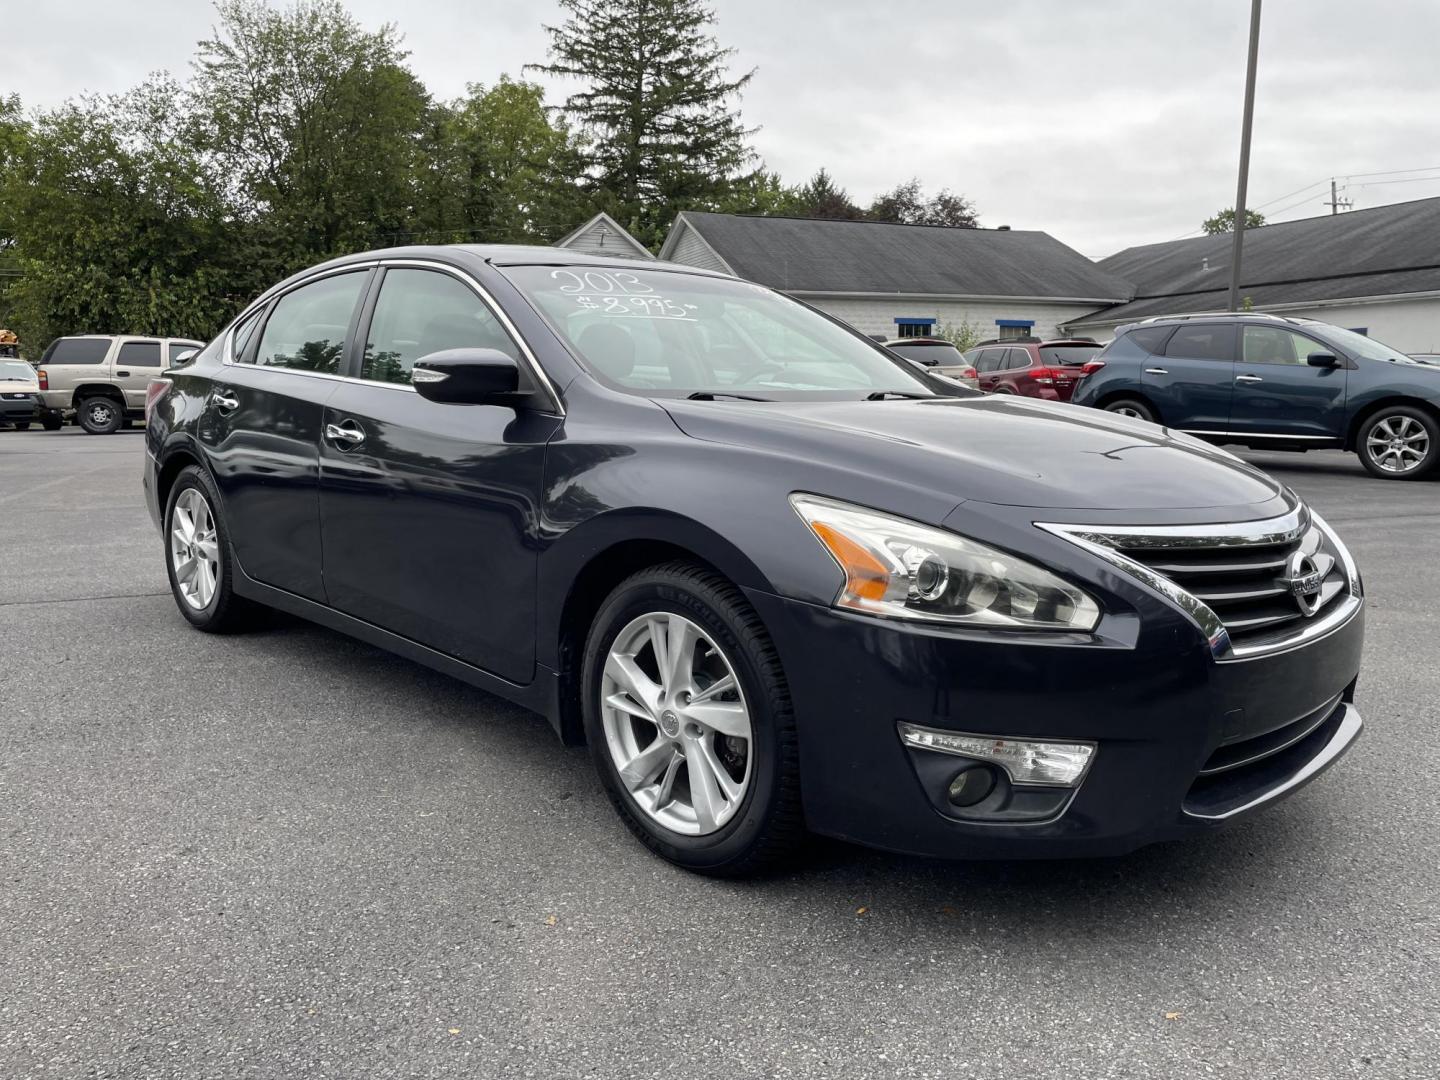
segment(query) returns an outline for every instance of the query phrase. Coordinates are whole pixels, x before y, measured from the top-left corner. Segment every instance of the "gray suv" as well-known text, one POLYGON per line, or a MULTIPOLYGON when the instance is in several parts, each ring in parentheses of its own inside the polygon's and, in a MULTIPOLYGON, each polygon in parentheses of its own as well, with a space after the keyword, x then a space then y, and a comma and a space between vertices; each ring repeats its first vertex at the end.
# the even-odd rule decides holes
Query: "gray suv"
POLYGON ((176 366, 184 355, 202 347, 202 343, 187 339, 110 335, 85 335, 56 338, 47 348, 38 367, 40 419, 46 430, 58 430, 69 415, 89 434, 110 434, 143 417, 146 389, 150 379, 169 367, 176 366))

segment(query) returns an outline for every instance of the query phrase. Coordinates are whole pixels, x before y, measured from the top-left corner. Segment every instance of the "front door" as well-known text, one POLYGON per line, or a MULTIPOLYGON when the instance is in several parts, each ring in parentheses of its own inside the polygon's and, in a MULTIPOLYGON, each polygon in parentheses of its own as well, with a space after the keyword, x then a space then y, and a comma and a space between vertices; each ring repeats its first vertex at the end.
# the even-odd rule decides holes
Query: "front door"
POLYGON ((1235 327, 1222 323, 1182 323, 1168 340, 1163 355, 1146 356, 1142 373, 1142 389, 1158 409, 1161 421, 1168 426, 1188 430, 1224 433, 1229 425, 1235 362, 1235 327))
POLYGON ((529 683, 534 673, 538 519, 546 444, 562 423, 558 416, 504 406, 439 404, 422 399, 410 386, 410 371, 418 358, 447 348, 494 347, 520 360, 520 352, 481 298, 459 278, 436 269, 392 268, 385 270, 368 324, 358 380, 341 383, 325 408, 325 437, 321 453, 321 509, 326 587, 332 607, 517 683, 529 683))
POLYGON ((1307 359, 1312 352, 1338 355, 1332 347, 1291 329, 1279 326, 1245 325, 1241 332, 1240 362, 1236 367, 1231 429, 1236 434, 1288 436, 1304 440, 1338 439, 1343 436, 1348 369, 1344 367, 1326 368, 1308 366, 1307 359))
POLYGON ((349 330, 356 316, 370 271, 360 270, 325 277, 294 288, 234 332, 236 359, 216 376, 198 430, 220 489, 235 555, 245 573, 259 581, 323 603, 326 597, 322 573, 318 477, 324 405, 337 388, 349 330))
POLYGON ((112 375, 114 382, 123 392, 127 409, 140 411, 144 407, 147 388, 152 377, 158 376, 162 369, 161 344, 158 340, 127 340, 121 342, 113 360, 112 375))

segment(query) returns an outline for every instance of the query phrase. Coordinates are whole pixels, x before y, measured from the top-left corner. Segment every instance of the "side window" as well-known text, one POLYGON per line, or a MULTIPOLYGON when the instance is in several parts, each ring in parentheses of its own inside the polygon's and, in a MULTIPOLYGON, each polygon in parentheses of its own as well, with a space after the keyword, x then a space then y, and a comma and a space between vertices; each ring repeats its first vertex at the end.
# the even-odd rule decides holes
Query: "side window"
POLYGON ((286 294, 275 304, 261 334, 255 361, 258 365, 337 374, 341 366, 346 331, 366 278, 366 273, 362 271, 335 275, 301 287, 286 294))
POLYGON ((515 344, 487 307, 471 289, 447 273, 419 269, 393 269, 387 270, 369 327, 361 372, 363 379, 409 385, 415 361, 434 352, 466 347, 496 349, 519 361, 515 344))
POLYGON ((43 357, 42 364, 64 365, 97 364, 103 363, 109 351, 112 339, 108 338, 60 338, 52 342, 43 357))
POLYGON ((991 373, 999 369, 1003 363, 1007 350, 997 349, 984 349, 979 352, 975 365, 977 372, 982 374, 991 373))
POLYGON ((1031 359, 1028 350, 1016 348, 1008 349, 1009 355, 1005 365, 1005 370, 1014 370, 1026 368, 1031 365, 1031 359))
POLYGON ((168 358, 171 365, 179 364, 182 355, 187 352, 199 353, 203 346, 198 343, 182 341, 170 341, 168 348, 168 358))
POLYGON ((245 362, 244 358, 265 310, 264 305, 249 316, 233 331, 232 340, 232 355, 236 361, 245 362))
POLYGON ((1165 351, 1165 356, 1232 361, 1234 354, 1234 326, 1227 324, 1201 324, 1197 325, 1182 325, 1170 340, 1165 351))
POLYGON ((116 368, 150 367, 159 368, 161 364, 161 346, 158 342, 125 342, 120 345, 116 361, 116 368))
POLYGON ((1160 354, 1173 330, 1174 325, 1142 326, 1125 335, 1124 340, 1128 343, 1136 346, 1153 355, 1160 354))
POLYGON ((1248 363, 1305 365, 1311 352, 1333 351, 1313 340, 1288 330, 1276 327, 1247 325, 1243 327, 1241 360, 1248 363))

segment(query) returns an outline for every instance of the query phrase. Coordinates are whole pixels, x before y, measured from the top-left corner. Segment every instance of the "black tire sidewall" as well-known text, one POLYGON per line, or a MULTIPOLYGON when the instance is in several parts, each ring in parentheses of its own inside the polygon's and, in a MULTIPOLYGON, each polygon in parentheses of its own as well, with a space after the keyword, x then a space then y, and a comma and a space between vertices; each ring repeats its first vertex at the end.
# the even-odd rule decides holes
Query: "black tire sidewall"
POLYGON ((55 431, 60 430, 63 426, 63 419, 57 416, 47 415, 41 420, 42 426, 46 431, 55 431))
POLYGON ((606 793, 628 826, 648 847, 673 862, 692 869, 719 871, 751 854, 774 813, 780 789, 782 758, 779 718, 775 714, 773 696, 776 688, 768 686, 748 635, 737 625, 728 605, 705 589, 694 590, 677 574, 673 579, 659 572, 652 575, 638 575, 620 586, 603 605, 594 622, 586 648, 582 680, 583 708, 586 739, 606 793), (634 801, 621 780, 609 751, 599 707, 599 692, 604 660, 620 631, 638 616, 656 611, 682 615, 701 627, 722 650, 739 680, 751 720, 751 782, 740 810, 717 833, 695 837, 678 835, 653 822, 634 801))
POLYGON ((1357 435, 1355 449, 1358 457, 1367 471, 1378 478, 1390 480, 1414 480, 1433 473, 1440 460, 1440 425, 1435 418, 1423 409, 1410 406, 1393 406, 1380 409, 1365 421, 1357 435), (1424 426, 1430 438, 1427 456, 1418 467, 1404 473, 1395 473, 1382 469, 1372 458, 1368 448, 1368 437, 1373 428, 1386 419, 1401 416, 1416 420, 1424 426))
POLYGON ((124 419, 123 408, 110 398, 101 397, 85 399, 81 402, 77 412, 77 423, 89 434, 103 435, 115 433, 122 427, 124 419), (105 404, 111 411, 112 420, 108 425, 98 426, 91 423, 89 414, 92 404, 105 404))
POLYGON ((1138 417, 1132 417, 1132 419, 1140 419, 1154 424, 1157 419, 1153 409, 1144 402, 1133 398, 1123 398, 1111 402, 1103 407, 1103 411, 1120 415, 1119 409, 1127 407, 1135 410, 1143 414, 1138 417))
POLYGON ((218 629, 233 601, 231 594, 233 575, 229 546, 228 528, 225 522, 218 494, 210 477, 203 469, 192 465, 183 470, 172 485, 166 504, 162 531, 165 566, 173 598, 181 614, 194 626, 203 630, 218 629), (202 609, 195 609, 184 600, 178 585, 170 549, 170 539, 175 506, 181 494, 190 487, 199 490, 208 502, 211 515, 216 525, 216 538, 219 556, 220 580, 208 605, 202 609))

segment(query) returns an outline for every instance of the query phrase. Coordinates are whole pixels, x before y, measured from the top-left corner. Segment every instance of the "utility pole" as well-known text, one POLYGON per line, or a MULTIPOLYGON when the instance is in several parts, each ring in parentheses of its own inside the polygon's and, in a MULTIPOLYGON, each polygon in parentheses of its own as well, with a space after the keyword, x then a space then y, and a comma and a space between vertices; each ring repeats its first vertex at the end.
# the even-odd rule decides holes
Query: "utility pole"
POLYGON ((1261 0, 1252 0, 1250 29, 1237 193, 1234 215, 1231 279, 1227 308, 1232 311, 1238 311, 1244 226, 1246 219, 1246 197, 1261 13, 1261 0))
POLYGON ((1342 200, 1338 199, 1337 190, 1337 184, 1335 178, 1332 178, 1330 183, 1331 189, 1331 197, 1329 202, 1323 205, 1329 205, 1332 209, 1332 216, 1338 214, 1339 207, 1343 206, 1348 209, 1352 204, 1351 199, 1342 200))

